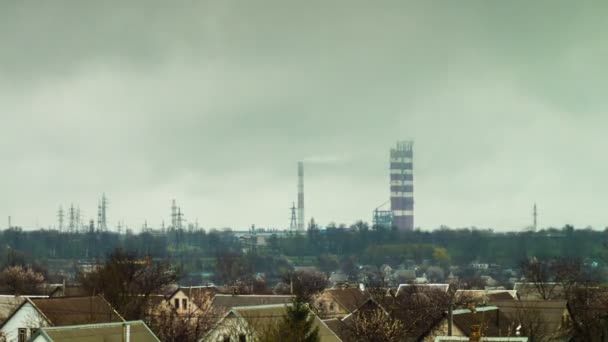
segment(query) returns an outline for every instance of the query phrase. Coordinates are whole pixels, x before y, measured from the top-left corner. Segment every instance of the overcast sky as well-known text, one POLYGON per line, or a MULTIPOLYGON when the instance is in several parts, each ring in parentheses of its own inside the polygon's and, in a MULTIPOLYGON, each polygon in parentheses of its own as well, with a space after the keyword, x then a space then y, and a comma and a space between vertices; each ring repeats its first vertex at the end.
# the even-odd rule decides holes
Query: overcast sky
POLYGON ((58 206, 79 205, 86 219, 95 217, 98 199, 104 191, 110 199, 109 220, 112 225, 121 220, 137 230, 146 219, 151 226, 170 221, 171 199, 176 198, 189 221, 197 219, 203 227, 287 226, 297 189, 297 160, 305 160, 306 214, 322 224, 371 220, 372 209, 389 199, 388 150, 400 139, 415 139, 415 225, 428 230, 442 225, 520 229, 531 224, 533 203, 539 203, 539 226, 590 225, 600 229, 608 225, 607 93, 608 89, 608 45, 606 37, 607 2, 542 1, 228 1, 10 1, 0 1, 0 215, 23 227, 55 226, 58 206))

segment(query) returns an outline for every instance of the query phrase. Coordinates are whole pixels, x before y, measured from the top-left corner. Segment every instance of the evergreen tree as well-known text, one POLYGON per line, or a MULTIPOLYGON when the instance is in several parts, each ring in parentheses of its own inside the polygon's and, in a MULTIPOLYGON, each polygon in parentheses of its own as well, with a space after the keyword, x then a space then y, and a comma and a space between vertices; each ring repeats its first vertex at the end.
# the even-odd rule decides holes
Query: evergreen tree
POLYGON ((286 315, 281 324, 281 327, 279 331, 283 331, 283 340, 289 342, 316 342, 320 341, 319 331, 319 327, 314 325, 315 318, 308 307, 306 303, 298 299, 294 299, 293 304, 287 307, 286 315))

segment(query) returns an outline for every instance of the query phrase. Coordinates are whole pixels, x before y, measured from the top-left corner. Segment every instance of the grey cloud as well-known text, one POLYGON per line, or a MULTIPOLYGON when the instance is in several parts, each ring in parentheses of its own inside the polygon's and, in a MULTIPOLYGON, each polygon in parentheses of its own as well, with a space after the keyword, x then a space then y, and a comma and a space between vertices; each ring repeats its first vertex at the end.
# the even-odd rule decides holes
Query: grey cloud
POLYGON ((603 91, 606 87, 604 3, 537 2, 406 2, 329 1, 307 2, 270 1, 94 2, 59 1, 42 3, 17 1, 0 4, 0 116, 2 131, 0 142, 5 167, 0 173, 0 215, 13 215, 22 225, 53 224, 57 205, 78 202, 88 215, 94 215, 97 198, 104 190, 112 198, 111 217, 136 226, 146 220, 157 225, 167 215, 171 198, 178 198, 190 220, 196 217, 204 227, 244 227, 253 223, 282 227, 288 225, 288 208, 296 196, 296 160, 306 160, 307 213, 322 223, 370 220, 371 210, 388 198, 387 152, 397 139, 414 138, 417 224, 423 227, 476 225, 518 230, 529 223, 531 204, 538 201, 543 225, 605 225, 602 207, 603 177, 608 166, 599 153, 608 144, 602 130, 608 122, 603 110, 603 91))

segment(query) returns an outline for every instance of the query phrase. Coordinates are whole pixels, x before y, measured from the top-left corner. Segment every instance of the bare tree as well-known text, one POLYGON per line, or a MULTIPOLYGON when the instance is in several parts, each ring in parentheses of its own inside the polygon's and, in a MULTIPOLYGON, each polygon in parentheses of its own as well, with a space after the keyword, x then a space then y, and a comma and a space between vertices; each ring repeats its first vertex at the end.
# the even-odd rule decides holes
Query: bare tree
POLYGON ((291 272, 284 275, 284 282, 289 284, 293 295, 299 298, 301 301, 310 303, 315 295, 323 291, 329 284, 327 277, 324 273, 313 271, 298 271, 296 272, 291 272))
POLYGON ((25 266, 18 265, 16 266, 7 266, 0 274, 0 285, 5 288, 5 290, 12 294, 18 295, 19 294, 36 294, 40 292, 40 287, 44 281, 44 276, 30 268, 25 266))
POLYGON ((155 262, 148 258, 141 260, 122 250, 116 249, 108 258, 104 265, 91 273, 79 275, 80 280, 86 291, 92 294, 102 294, 122 316, 128 319, 141 319, 144 315, 150 294, 158 293, 166 286, 175 282, 177 278, 175 272, 171 271, 169 264, 165 262, 155 262))
POLYGON ((401 341, 407 333, 405 324, 389 315, 383 308, 379 307, 370 311, 356 312, 353 317, 343 324, 343 329, 346 330, 346 335, 350 337, 353 341, 362 342, 385 342, 401 341))
POLYGON ((541 299, 546 300, 555 298, 554 292, 556 287, 556 282, 551 282, 552 278, 552 271, 551 266, 548 262, 540 261, 535 258, 528 260, 521 261, 520 268, 525 279, 526 284, 530 284, 537 292, 541 299))

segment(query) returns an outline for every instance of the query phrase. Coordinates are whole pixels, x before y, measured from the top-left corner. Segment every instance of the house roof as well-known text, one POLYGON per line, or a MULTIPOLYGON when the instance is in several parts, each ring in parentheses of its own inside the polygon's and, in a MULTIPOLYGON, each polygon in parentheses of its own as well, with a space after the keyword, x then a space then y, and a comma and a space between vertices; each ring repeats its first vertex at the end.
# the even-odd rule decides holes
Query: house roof
POLYGON ((404 287, 408 287, 413 286, 422 288, 427 289, 437 289, 446 292, 449 290, 450 284, 430 283, 428 284, 400 284, 397 289, 396 295, 399 295, 399 293, 404 287))
POLYGON ((81 286, 83 285, 79 285, 73 284, 75 285, 66 285, 65 287, 62 285, 57 286, 49 295, 49 297, 56 297, 63 296, 67 297, 82 296, 86 296, 90 294, 81 286))
MULTIPOLYGON (((240 318, 244 319, 251 328, 255 329, 263 329, 263 327, 275 323, 286 315, 286 307, 293 305, 290 303, 288 304, 260 305, 256 306, 236 307, 233 308, 228 315, 233 314, 240 318)), ((319 328, 319 333, 320 341, 325 342, 339 342, 341 340, 330 328, 311 311, 310 312, 315 318, 313 326, 319 328)))
POLYGON ((542 295, 539 291, 539 287, 543 288, 545 292, 546 299, 563 299, 564 293, 564 289, 562 285, 558 283, 550 282, 540 283, 536 284, 532 283, 521 283, 517 282, 519 283, 515 283, 513 289, 516 291, 519 298, 526 300, 543 299, 542 295))
POLYGON ((496 306, 508 317, 513 320, 516 320, 522 313, 538 315, 546 325, 549 331, 557 331, 561 326, 564 315, 567 314, 567 301, 563 300, 522 300, 514 301, 492 301, 491 304, 496 306))
POLYGON ((342 320, 335 318, 323 320, 323 321, 328 328, 343 341, 349 341, 353 340, 350 331, 346 325, 342 320))
MULTIPOLYGON (((481 337, 480 342, 528 342, 528 337, 481 337)), ((437 336, 434 341, 437 342, 468 342, 470 337, 444 336, 437 336)))
POLYGON ((478 303, 487 303, 493 300, 515 300, 517 296, 516 291, 512 290, 456 290, 456 297, 461 301, 465 301, 467 302, 472 301, 478 303))
POLYGON ((216 295, 220 294, 220 290, 214 286, 192 286, 190 287, 181 287, 182 292, 192 300, 199 299, 207 297, 213 297, 216 295))
POLYGON ((129 337, 131 342, 161 342, 142 321, 96 324, 53 327, 42 327, 34 337, 41 335, 48 341, 53 341, 57 342, 66 341, 97 342, 99 341, 110 342, 120 342, 124 341, 124 336, 127 325, 129 330, 129 337))
POLYGON ((490 301, 511 301, 516 299, 510 292, 506 291, 502 292, 488 293, 487 296, 490 301))
POLYGON ((240 307, 264 305, 290 303, 294 296, 286 295, 226 295, 218 294, 213 299, 212 306, 216 309, 225 312, 229 311, 232 307, 240 307))
POLYGON ((477 308, 474 313, 468 309, 455 310, 453 313, 453 323, 467 336, 469 336, 471 332, 471 326, 476 325, 480 325, 482 328, 483 335, 490 336, 498 336, 507 335, 511 327, 512 329, 513 322, 495 306, 477 308))
POLYGON ((354 311, 358 308, 365 303, 366 299, 369 297, 367 293, 363 292, 358 288, 342 288, 326 289, 325 293, 329 294, 332 298, 348 312, 350 313, 354 311))
POLYGON ((34 298, 29 300, 50 322, 53 326, 60 326, 97 323, 124 322, 124 320, 112 307, 106 300, 99 296, 93 296, 89 297, 67 297, 45 298, 34 298))

